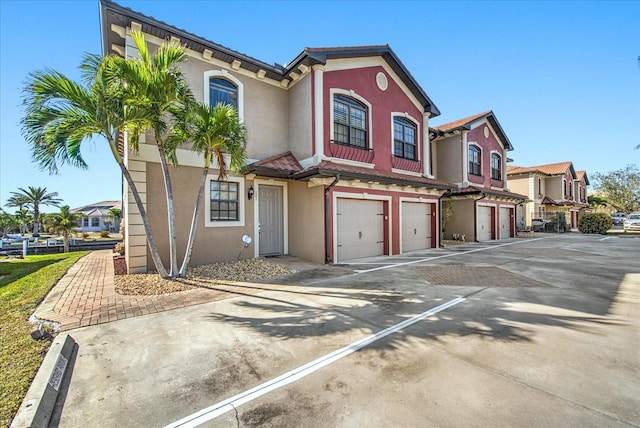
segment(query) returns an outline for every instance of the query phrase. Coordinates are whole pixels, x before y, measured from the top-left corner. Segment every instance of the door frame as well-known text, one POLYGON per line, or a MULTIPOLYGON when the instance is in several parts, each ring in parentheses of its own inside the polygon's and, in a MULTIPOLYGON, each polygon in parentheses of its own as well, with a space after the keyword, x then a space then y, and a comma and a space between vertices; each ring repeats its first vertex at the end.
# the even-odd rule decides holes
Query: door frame
POLYGON ((383 209, 385 213, 383 221, 383 229, 385 220, 387 223, 387 230, 385 231, 385 237, 388 237, 383 247, 384 251, 384 254, 391 254, 392 245, 392 217, 391 213, 392 201, 392 197, 383 195, 363 193, 333 192, 332 205, 332 237, 333 243, 332 248, 334 264, 340 262, 337 257, 338 252, 337 249, 338 235, 337 220, 337 199, 352 199, 383 201, 383 209))
POLYGON ((254 192, 254 223, 253 227, 254 247, 254 257, 258 259, 259 255, 260 245, 259 241, 260 237, 258 227, 260 221, 259 214, 259 204, 258 200, 259 196, 259 189, 260 185, 277 186, 282 187, 282 211, 283 217, 282 222, 283 228, 282 232, 283 246, 283 254, 288 254, 288 183, 284 181, 279 181, 271 179, 261 179, 255 178, 253 182, 254 192))

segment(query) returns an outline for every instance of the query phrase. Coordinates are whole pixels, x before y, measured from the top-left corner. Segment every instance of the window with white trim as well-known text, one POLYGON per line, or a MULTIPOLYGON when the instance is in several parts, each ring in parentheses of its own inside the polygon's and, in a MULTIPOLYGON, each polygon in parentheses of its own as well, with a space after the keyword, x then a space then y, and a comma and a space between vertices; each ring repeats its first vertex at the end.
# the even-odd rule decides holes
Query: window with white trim
POLYGON ((394 135, 394 156, 412 160, 417 160, 416 139, 416 125, 407 119, 400 117, 393 117, 394 135))
POLYGON ((470 174, 480 176, 481 174, 481 151, 479 147, 475 145, 469 145, 468 153, 469 171, 470 174))
POLYGON ((213 77, 209 79, 209 105, 214 106, 219 103, 232 105, 236 109, 238 109, 238 89, 235 84, 226 79, 217 77, 213 77))
POLYGON ((495 153, 491 153, 491 179, 496 180, 501 180, 502 178, 502 172, 501 168, 502 164, 502 160, 499 154, 495 153))
POLYGON ((97 217, 92 217, 91 220, 91 227, 99 227, 100 225, 100 219, 97 217))
POLYGON ((219 181, 210 181, 210 221, 239 221, 239 199, 240 195, 239 190, 239 183, 235 182, 219 181))
POLYGON ((333 143, 343 144, 360 148, 367 148, 367 108, 359 102, 351 98, 340 95, 335 95, 333 101, 333 110, 334 130, 333 143))
POLYGON ((245 202, 246 198, 245 187, 243 178, 230 175, 221 180, 216 173, 207 176, 204 201, 204 223, 205 227, 236 227, 245 225, 245 202))

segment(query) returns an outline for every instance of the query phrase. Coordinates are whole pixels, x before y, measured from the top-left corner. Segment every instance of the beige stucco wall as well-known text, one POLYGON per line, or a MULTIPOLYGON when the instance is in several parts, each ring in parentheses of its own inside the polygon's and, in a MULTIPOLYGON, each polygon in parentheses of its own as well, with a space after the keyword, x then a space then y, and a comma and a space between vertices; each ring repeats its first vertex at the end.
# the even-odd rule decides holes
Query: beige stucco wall
MULTIPOLYGON (((209 197, 205 186, 196 236, 190 266, 235 259, 242 245, 241 238, 243 234, 253 235, 253 201, 248 201, 244 194, 245 218, 245 227, 204 227, 204 218, 208 214, 205 209, 205 198, 209 197)), ((174 198, 176 225, 176 238, 179 267, 183 259, 200 179, 203 169, 183 166, 179 168, 170 167, 174 198)), ((163 179, 160 165, 156 163, 147 163, 147 208, 151 225, 162 259, 167 267, 169 262, 167 212, 163 179)), ((252 258, 254 253, 253 244, 243 250, 241 258, 252 258)), ((148 269, 153 269, 153 261, 148 253, 147 262, 148 269)))
POLYGON ((308 182, 290 182, 289 187, 289 254, 323 264, 325 260, 324 213, 324 186, 308 187, 308 182))
POLYGON ((463 179, 460 135, 457 135, 439 140, 434 143, 436 149, 434 154, 436 175, 435 176, 437 179, 453 183, 461 183, 463 179))
MULTIPOLYGON (((466 242, 473 242, 475 238, 474 235, 474 224, 475 220, 474 211, 474 199, 461 199, 459 200, 451 200, 453 205, 452 214, 445 226, 445 232, 443 236, 444 239, 448 240, 452 239, 452 234, 466 235, 466 242)), ((443 203, 448 200, 446 198, 443 203)))
POLYGON ((515 178, 510 176, 508 179, 508 183, 510 191, 514 193, 520 194, 525 196, 530 197, 530 180, 529 176, 520 176, 515 178))
POLYGON ((311 105, 312 101, 311 86, 311 75, 309 74, 304 77, 292 87, 288 90, 289 96, 289 148, 296 157, 300 160, 305 159, 312 156, 312 116, 311 105))
POLYGON ((546 191, 544 194, 552 199, 556 200, 563 199, 563 193, 562 195, 563 185, 563 176, 557 176, 553 177, 548 177, 543 180, 545 182, 544 186, 546 191))
MULTIPOLYGON (((225 69, 227 73, 242 82, 244 97, 243 102, 244 122, 247 128, 248 137, 247 154, 249 158, 260 159, 288 151, 288 124, 289 104, 287 90, 254 78, 249 77, 230 69, 225 69)), ((206 71, 223 70, 221 67, 190 57, 188 62, 183 66, 185 77, 197 100, 204 101, 204 76, 206 71)))

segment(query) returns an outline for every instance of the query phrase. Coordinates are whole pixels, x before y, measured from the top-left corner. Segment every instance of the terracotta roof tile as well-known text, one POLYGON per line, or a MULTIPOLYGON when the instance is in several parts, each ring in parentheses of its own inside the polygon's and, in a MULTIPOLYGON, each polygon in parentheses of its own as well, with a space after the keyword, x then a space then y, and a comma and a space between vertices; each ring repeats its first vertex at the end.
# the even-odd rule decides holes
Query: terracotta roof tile
POLYGON ((523 195, 515 193, 497 189, 486 189, 473 186, 468 186, 463 188, 459 188, 452 191, 452 195, 461 195, 476 194, 485 193, 489 195, 500 197, 505 197, 514 199, 523 200, 527 199, 527 197, 523 195))
POLYGON ((299 162, 292 153, 289 151, 256 162, 248 166, 248 170, 264 170, 266 169, 281 172, 286 174, 290 174, 302 171, 303 169, 299 162))
POLYGON ((512 175, 519 174, 534 172, 538 172, 549 175, 555 175, 564 174, 567 169, 572 169, 572 162, 568 161, 564 162, 550 164, 527 167, 509 166, 507 168, 507 173, 512 175))
POLYGON ((448 131, 463 127, 471 123, 480 118, 493 114, 492 109, 481 113, 464 118, 458 120, 433 127, 433 129, 444 131, 448 131))
POLYGON ((409 175, 354 166, 327 161, 323 161, 319 164, 308 168, 294 177, 297 178, 309 178, 315 175, 333 176, 339 174, 352 179, 357 179, 375 181, 388 184, 409 185, 414 185, 422 187, 426 187, 446 189, 455 188, 453 184, 439 180, 416 176, 409 175))

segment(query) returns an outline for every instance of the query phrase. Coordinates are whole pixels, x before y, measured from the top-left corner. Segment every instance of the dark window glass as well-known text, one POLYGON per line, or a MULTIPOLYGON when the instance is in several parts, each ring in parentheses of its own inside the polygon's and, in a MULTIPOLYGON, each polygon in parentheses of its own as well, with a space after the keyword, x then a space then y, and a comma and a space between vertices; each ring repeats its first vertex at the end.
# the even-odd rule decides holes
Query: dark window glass
POLYGON ((413 160, 417 160, 416 143, 416 126, 411 122, 403 118, 398 117, 394 117, 394 156, 413 160))
POLYGON ((212 107, 218 104, 218 103, 229 104, 237 109, 238 105, 238 91, 235 85, 227 80, 220 78, 211 78, 209 91, 210 97, 209 102, 212 107))
POLYGON ((367 148, 367 110, 362 104, 350 98, 342 96, 335 96, 333 105, 334 121, 334 132, 333 141, 337 143, 363 148, 367 148))
POLYGON ((501 180, 501 159, 499 155, 495 153, 491 153, 491 178, 495 180, 501 180))
POLYGON ((210 188, 210 197, 211 201, 210 206, 210 217, 211 221, 236 221, 239 219, 238 210, 239 203, 238 202, 238 183, 232 182, 212 181, 210 188))
POLYGON ((471 145, 469 147, 469 173, 471 174, 481 176, 481 154, 480 150, 477 146, 471 145))

